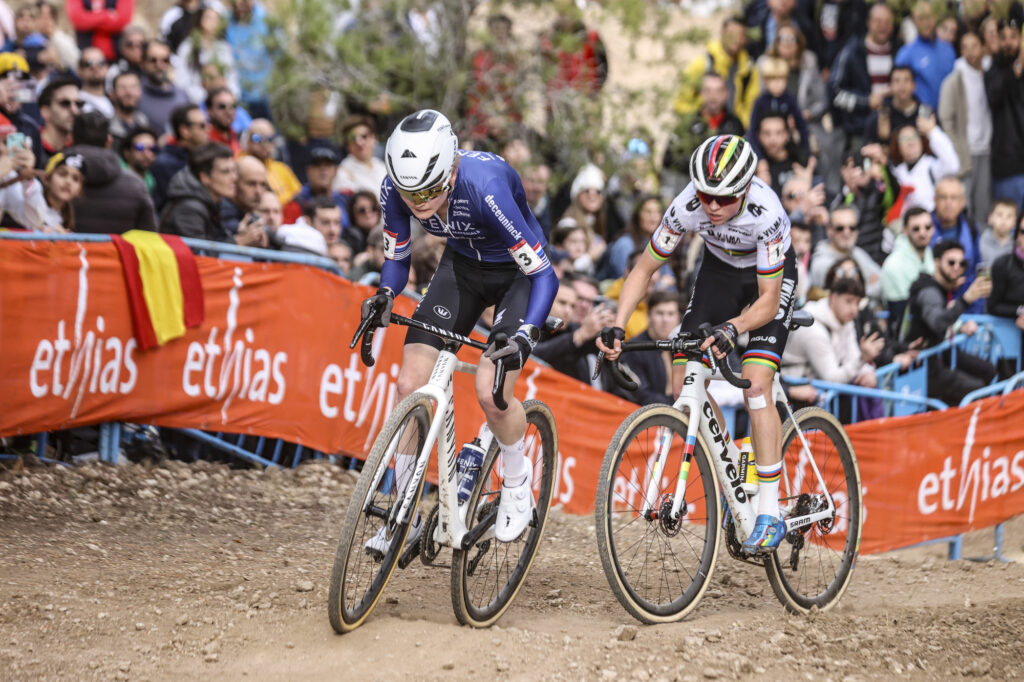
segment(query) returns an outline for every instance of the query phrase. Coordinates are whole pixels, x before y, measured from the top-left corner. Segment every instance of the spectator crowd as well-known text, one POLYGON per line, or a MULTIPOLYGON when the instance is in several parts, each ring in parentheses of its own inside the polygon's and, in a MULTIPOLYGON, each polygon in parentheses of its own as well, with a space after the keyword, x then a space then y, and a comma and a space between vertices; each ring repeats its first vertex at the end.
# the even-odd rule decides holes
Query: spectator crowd
MULTIPOLYGON (((515 167, 548 241, 548 252, 562 282, 552 313, 569 323, 537 346, 536 354, 566 374, 610 390, 593 376, 597 334, 612 322, 617 294, 671 199, 686 185, 690 154, 708 135, 743 134, 758 150, 758 175, 776 190, 790 218, 799 268, 798 301, 821 323, 792 333, 782 373, 874 387, 876 366, 894 361, 909 367, 919 351, 977 326, 959 319, 967 311, 1011 318, 1024 330, 1024 7, 1019 0, 916 0, 748 0, 737 3, 698 56, 680 66, 669 135, 635 134, 620 148, 593 150, 590 163, 568 169, 538 145, 515 95, 515 25, 506 15, 491 15, 484 44, 473 54, 463 110, 451 114, 464 146, 498 152, 515 167)), ((349 278, 373 284, 384 260, 380 187, 386 174, 381 153, 391 119, 348 102, 339 135, 314 136, 317 141, 285 140, 276 127, 266 88, 273 59, 266 9, 254 0, 181 0, 165 12, 155 32, 136 23, 129 0, 37 0, 12 7, 0 0, 0 206, 4 228, 102 233, 144 229, 255 247, 329 256, 349 278)), ((603 90, 610 65, 599 34, 570 14, 561 14, 538 41, 549 96, 568 89, 590 98, 603 90)), ((680 320, 703 249, 700 237, 689 233, 657 276, 626 330, 628 337, 665 339, 680 320)), ((955 363, 941 354, 928 363, 934 395, 950 403, 995 377, 999 368, 960 352, 955 363)), ((625 358, 642 381, 636 402, 672 402, 670 358, 656 352, 625 358)), ((439 260, 444 242, 422 232, 413 238, 410 289, 423 290, 439 260)), ((407 17, 413 26, 430 24, 430 10, 419 6, 407 17)), ((814 402, 813 388, 792 387, 794 400, 814 402)))

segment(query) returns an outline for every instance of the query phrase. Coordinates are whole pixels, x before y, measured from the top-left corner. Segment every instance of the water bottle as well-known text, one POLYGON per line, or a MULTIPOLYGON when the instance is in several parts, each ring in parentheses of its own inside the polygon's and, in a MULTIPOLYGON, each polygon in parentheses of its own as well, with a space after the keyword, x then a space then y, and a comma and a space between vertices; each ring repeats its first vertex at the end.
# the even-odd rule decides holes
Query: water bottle
POLYGON ((473 489, 485 454, 479 436, 471 442, 464 445, 458 456, 457 463, 457 469, 459 476, 458 501, 460 505, 466 502, 473 489))
POLYGON ((756 463, 751 441, 749 437, 743 439, 739 442, 740 448, 739 470, 741 481, 741 486, 749 497, 755 495, 759 489, 759 480, 756 467, 756 463))

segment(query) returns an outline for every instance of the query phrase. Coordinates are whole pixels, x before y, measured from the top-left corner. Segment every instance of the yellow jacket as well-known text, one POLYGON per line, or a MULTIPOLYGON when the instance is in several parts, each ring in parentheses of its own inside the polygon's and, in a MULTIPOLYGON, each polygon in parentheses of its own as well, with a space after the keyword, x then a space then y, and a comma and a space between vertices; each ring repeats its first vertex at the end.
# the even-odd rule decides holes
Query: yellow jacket
MULTIPOLYGON (((647 328, 647 306, 646 301, 641 300, 638 304, 636 308, 627 322, 625 329, 626 339, 630 339, 635 336, 644 332, 647 328)), ((613 281, 604 292, 604 296, 617 301, 626 278, 622 277, 613 281)))
POLYGON ((745 127, 749 127, 750 118, 754 102, 760 92, 760 81, 754 64, 745 50, 741 51, 735 60, 728 56, 724 50, 720 41, 713 41, 707 44, 705 54, 698 56, 688 64, 683 73, 681 87, 677 93, 674 105, 675 111, 681 115, 691 114, 699 109, 701 105, 699 94, 702 76, 709 71, 713 71, 725 78, 731 90, 735 91, 734 100, 729 103, 730 109, 741 121, 745 127), (730 71, 732 75, 730 84, 730 71))
POLYGON ((270 190, 274 192, 283 206, 289 203, 303 187, 289 166, 277 160, 270 159, 266 163, 267 179, 270 190))

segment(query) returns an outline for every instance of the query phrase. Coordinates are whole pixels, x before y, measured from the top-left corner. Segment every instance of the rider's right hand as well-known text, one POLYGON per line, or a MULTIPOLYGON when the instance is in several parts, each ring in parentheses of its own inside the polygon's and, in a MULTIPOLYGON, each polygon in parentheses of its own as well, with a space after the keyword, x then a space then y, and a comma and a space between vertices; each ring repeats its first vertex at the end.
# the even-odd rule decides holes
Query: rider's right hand
POLYGON ((621 344, 625 337, 625 332, 623 328, 619 327, 605 327, 596 340, 596 344, 599 350, 605 353, 605 359, 609 361, 615 361, 621 353, 621 344))
POLYGON ((361 316, 363 320, 371 317, 375 326, 380 327, 385 327, 389 325, 394 298, 394 294, 390 289, 380 288, 375 295, 364 300, 361 306, 361 316))

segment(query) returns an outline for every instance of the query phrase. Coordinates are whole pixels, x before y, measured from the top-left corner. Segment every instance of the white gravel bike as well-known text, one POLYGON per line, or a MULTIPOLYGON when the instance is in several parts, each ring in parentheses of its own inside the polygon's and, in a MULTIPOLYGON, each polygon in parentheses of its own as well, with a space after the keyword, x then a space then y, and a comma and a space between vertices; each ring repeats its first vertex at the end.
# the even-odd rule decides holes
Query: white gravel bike
MULTIPOLYGON (((556 468, 557 434, 551 409, 538 400, 525 401, 527 454, 533 465, 534 515, 525 532, 512 543, 497 542, 493 530, 502 483, 498 444, 487 431, 483 461, 472 492, 462 506, 458 505, 457 446, 455 438, 455 408, 452 378, 456 370, 475 374, 476 366, 459 361, 455 355, 462 344, 485 350, 484 343, 392 313, 391 323, 417 328, 445 340, 428 382, 398 404, 382 428, 364 464, 344 521, 330 581, 328 609, 331 625, 340 635, 361 626, 377 603, 396 567, 405 568, 418 554, 424 564, 431 565, 443 545, 452 547, 451 598, 458 622, 475 627, 490 627, 508 608, 524 582, 539 546, 553 493, 556 468), (426 469, 436 441, 438 445, 438 503, 427 516, 419 541, 405 548, 412 521, 416 518, 426 478, 426 469), (417 454, 416 465, 403 491, 396 488, 395 453, 417 454), (381 532, 386 548, 379 552, 367 550, 367 542, 381 532)), ((368 325, 371 316, 358 327, 352 346, 362 337, 361 356, 366 366, 373 366, 372 339, 375 328, 368 325)), ((502 360, 497 361, 492 395, 497 406, 505 410, 504 392, 505 370, 502 360)), ((503 334, 495 334, 495 343, 508 342, 503 334)), ((545 329, 561 325, 551 317, 545 329)))
MULTIPOLYGON (((697 606, 713 577, 723 527, 728 553, 738 560, 763 565, 775 594, 790 613, 825 611, 837 603, 847 588, 859 550, 863 516, 859 470, 852 446, 839 420, 818 406, 792 412, 776 372, 772 392, 775 406, 789 416, 783 425, 783 469, 779 499, 787 531, 784 541, 773 554, 748 559, 739 549, 752 530, 756 515, 756 495, 744 474, 749 464, 718 419, 704 384, 718 368, 725 379, 738 388, 749 388, 749 381, 736 378, 725 362, 718 362, 708 352, 711 368, 704 366, 700 347, 712 330, 704 324, 699 334, 683 334, 671 340, 623 343, 623 351, 656 349, 685 353, 687 360, 683 392, 673 405, 647 405, 630 414, 616 432, 605 454, 598 485, 595 516, 598 544, 604 572, 616 597, 629 613, 646 624, 680 621, 697 606)), ((617 362, 604 362, 615 380, 627 389, 636 389, 617 362)), ((791 327, 810 325, 814 320, 805 312, 795 313, 791 327)))

